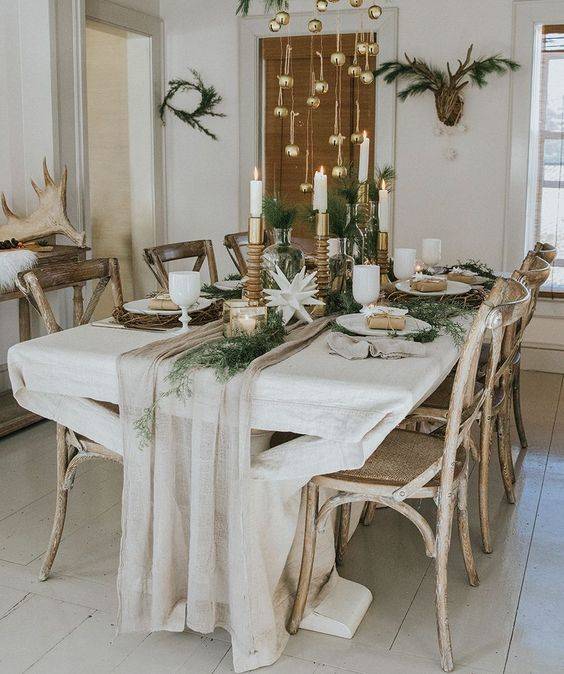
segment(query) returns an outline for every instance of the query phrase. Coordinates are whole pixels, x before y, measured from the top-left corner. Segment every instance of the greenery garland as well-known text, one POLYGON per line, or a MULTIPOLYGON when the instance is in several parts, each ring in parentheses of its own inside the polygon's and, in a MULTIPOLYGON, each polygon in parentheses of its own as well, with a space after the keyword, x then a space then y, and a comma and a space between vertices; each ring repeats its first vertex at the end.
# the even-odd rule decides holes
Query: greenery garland
POLYGON ((134 424, 142 447, 147 446, 153 430, 156 410, 160 401, 164 398, 173 395, 181 399, 191 396, 192 374, 199 370, 209 368, 214 371, 218 381, 225 382, 244 370, 256 359, 282 344, 285 340, 286 332, 281 315, 277 312, 269 312, 266 324, 252 334, 240 333, 228 338, 220 338, 188 351, 174 362, 166 380, 171 386, 167 391, 160 395, 153 405, 145 410, 141 417, 134 424))
MULTIPOLYGON (((269 13, 273 11, 277 11, 284 10, 288 9, 288 0, 263 0, 265 13, 269 13)), ((251 0, 237 0, 237 5, 236 14, 242 14, 243 16, 247 16, 250 8, 251 0)))
POLYGON ((488 280, 482 284, 487 290, 491 290, 494 284, 497 279, 496 275, 491 267, 477 259, 471 258, 465 261, 458 261, 456 266, 460 268, 468 270, 488 280))
POLYGON ((164 125, 165 123, 165 113, 168 108, 176 117, 194 129, 202 132, 214 140, 217 140, 217 136, 213 133, 200 122, 200 119, 206 116, 213 117, 226 117, 224 113, 216 112, 214 108, 222 102, 222 97, 217 91, 214 86, 206 86, 203 81, 199 73, 195 69, 190 69, 195 81, 176 79, 169 81, 169 88, 159 108, 159 114, 164 125), (191 112, 177 108, 170 103, 173 98, 180 90, 189 91, 197 91, 200 95, 200 101, 196 109, 191 112))

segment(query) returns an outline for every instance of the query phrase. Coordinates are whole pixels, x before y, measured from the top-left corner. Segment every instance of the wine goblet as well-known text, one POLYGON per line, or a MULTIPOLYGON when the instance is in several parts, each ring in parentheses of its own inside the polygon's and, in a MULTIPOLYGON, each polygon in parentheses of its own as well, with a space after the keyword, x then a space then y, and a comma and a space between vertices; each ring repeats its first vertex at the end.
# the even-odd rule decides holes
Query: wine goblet
POLYGON ((197 301, 200 295, 201 287, 200 271, 181 271, 179 272, 171 272, 169 275, 169 291, 171 300, 181 308, 182 314, 180 319, 182 326, 179 333, 185 333, 190 331, 188 324, 190 320, 188 313, 189 308, 197 301))
POLYGON ((441 239, 423 239, 422 244, 422 260, 431 274, 435 271, 434 267, 441 261, 441 239))
POLYGON ((364 308, 373 303, 377 302, 380 294, 380 269, 379 265, 355 265, 353 269, 353 296, 356 302, 362 304, 364 308))
POLYGON ((415 271, 416 261, 416 249, 402 248, 396 248, 394 251, 394 262, 393 269, 395 277, 400 280, 406 280, 412 277, 415 271))

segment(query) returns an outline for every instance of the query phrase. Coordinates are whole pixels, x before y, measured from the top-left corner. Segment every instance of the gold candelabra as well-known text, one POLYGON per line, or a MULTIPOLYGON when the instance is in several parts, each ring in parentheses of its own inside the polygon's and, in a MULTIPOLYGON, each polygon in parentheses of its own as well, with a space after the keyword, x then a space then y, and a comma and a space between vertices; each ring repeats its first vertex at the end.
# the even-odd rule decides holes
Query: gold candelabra
POLYGON ((318 212, 316 216, 315 258, 317 269, 317 275, 318 295, 320 300, 326 300, 330 287, 329 259, 328 255, 329 225, 329 214, 318 212))
POLYGON ((248 238, 249 242, 248 249, 247 272, 247 279, 245 287, 247 300, 251 306, 259 306, 263 304, 262 269, 262 259, 264 247, 264 222, 262 217, 255 217, 251 216, 249 219, 248 232, 248 238))

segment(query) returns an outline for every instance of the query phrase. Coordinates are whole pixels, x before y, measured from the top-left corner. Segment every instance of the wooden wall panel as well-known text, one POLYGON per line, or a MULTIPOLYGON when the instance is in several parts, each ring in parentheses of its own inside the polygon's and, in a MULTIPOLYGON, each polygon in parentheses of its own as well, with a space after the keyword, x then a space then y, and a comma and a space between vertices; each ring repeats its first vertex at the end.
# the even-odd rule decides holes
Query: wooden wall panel
MULTIPOLYGON (((293 62, 295 111, 299 113, 296 122, 295 142, 300 146, 300 156, 294 159, 288 158, 283 151, 289 140, 289 118, 279 120, 272 114, 278 99, 278 84, 277 77, 280 71, 280 58, 286 47, 287 38, 274 37, 260 40, 265 82, 264 136, 265 158, 265 188, 268 194, 277 193, 290 202, 306 205, 311 201, 311 196, 300 193, 299 186, 305 179, 307 99, 310 87, 309 81, 311 37, 291 37, 293 62)), ((348 76, 347 68, 353 58, 355 35, 342 35, 342 50, 347 56, 347 63, 342 69, 342 107, 341 111, 342 131, 346 139, 343 145, 343 159, 346 166, 353 162, 357 167, 359 150, 349 142, 355 125, 355 100, 359 89, 361 110, 360 131, 367 130, 373 142, 375 134, 375 102, 374 85, 367 86, 348 76)), ((336 35, 323 35, 325 79, 329 82, 329 92, 321 97, 321 105, 312 115, 314 134, 313 163, 314 170, 323 165, 329 176, 330 189, 336 183, 331 177, 331 169, 337 162, 337 149, 329 146, 328 139, 333 132, 334 120, 336 69, 330 62, 329 57, 336 47, 336 35)), ((320 50, 321 36, 313 36, 313 47, 316 73, 319 73, 319 59, 314 53, 320 50)), ((306 225, 297 222, 294 233, 299 236, 308 235, 306 225)), ((284 104, 291 109, 291 91, 284 91, 284 104)), ((370 59, 370 68, 375 69, 376 57, 370 59)), ((359 62, 364 68, 364 57, 359 57, 359 62)))

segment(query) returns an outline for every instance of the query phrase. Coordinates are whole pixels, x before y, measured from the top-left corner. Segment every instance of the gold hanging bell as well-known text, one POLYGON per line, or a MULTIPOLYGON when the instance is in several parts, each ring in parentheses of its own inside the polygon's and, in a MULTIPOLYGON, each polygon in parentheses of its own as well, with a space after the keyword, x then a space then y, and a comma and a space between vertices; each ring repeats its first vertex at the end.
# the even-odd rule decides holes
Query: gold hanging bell
POLYGON ((375 42, 368 44, 368 52, 369 56, 377 56, 380 50, 379 45, 375 42))
POLYGON ((359 145, 363 143, 364 139, 364 135, 361 133, 357 132, 353 132, 350 139, 352 144, 357 145, 359 145))
POLYGON ((334 147, 338 147, 340 145, 344 142, 344 137, 343 135, 339 133, 340 134, 332 134, 329 138, 329 144, 334 147))
POLYGON ((316 5, 317 10, 320 12, 324 12, 327 10, 328 6, 328 1, 326 0, 317 0, 316 5))
POLYGON ((278 80, 279 86, 283 89, 290 89, 292 88, 294 84, 294 80, 293 76, 286 74, 281 74, 283 75, 278 75, 278 80))
POLYGON ((281 25, 276 19, 272 19, 269 23, 269 27, 270 31, 276 33, 280 31, 281 27, 281 25))
POLYGON ((342 178, 347 176, 348 172, 347 168, 343 165, 337 165, 332 168, 332 177, 335 178, 342 178))
POLYGON ((317 33, 321 32, 323 28, 323 24, 322 23, 319 19, 311 19, 308 23, 308 30, 312 33, 317 33))
POLYGON ((300 149, 298 145, 291 143, 292 144, 287 144, 285 147, 285 153, 289 158, 293 158, 298 157, 300 153, 300 149))
POLYGON ((320 106, 321 101, 320 101, 319 97, 315 96, 311 96, 309 97, 308 97, 306 102, 307 106, 311 108, 316 109, 320 106))
POLYGON ((329 92, 329 85, 327 81, 323 80, 317 80, 314 85, 315 93, 323 95, 329 92))
POLYGON ((299 188, 301 193, 305 194, 310 193, 313 191, 313 186, 311 183, 307 182, 302 182, 304 183, 301 183, 299 188))
POLYGON ((282 10, 284 11, 280 11, 276 14, 275 19, 281 26, 285 26, 289 24, 290 20, 290 14, 286 11, 282 10))
POLYGON ((364 42, 358 42, 357 47, 357 53, 360 55, 366 55, 366 54, 368 50, 368 43, 364 42))
POLYGON ((382 7, 378 5, 372 5, 368 10, 368 14, 371 19, 375 20, 379 18, 382 14, 382 7))
POLYGON ((351 64, 348 68, 348 75, 351 77, 357 78, 361 76, 362 70, 361 66, 357 64, 351 64))
POLYGON ((341 67, 345 64, 346 60, 346 56, 343 52, 339 51, 335 52, 333 52, 330 57, 331 63, 337 67, 341 67))
POLYGON ((276 106, 274 110, 274 116, 278 118, 285 118, 289 115, 289 111, 287 107, 283 106, 276 106))
POLYGON ((363 2, 363 0, 350 0, 350 5, 354 8, 358 8, 362 6, 363 2))
POLYGON ((360 78, 361 82, 366 85, 371 85, 374 81, 374 75, 372 71, 370 70, 366 70, 361 73, 360 78))

